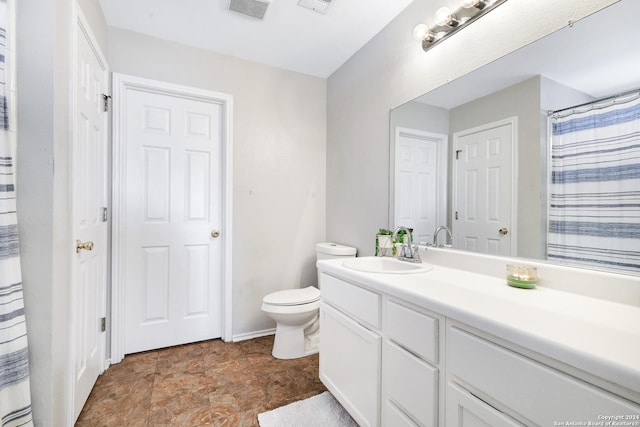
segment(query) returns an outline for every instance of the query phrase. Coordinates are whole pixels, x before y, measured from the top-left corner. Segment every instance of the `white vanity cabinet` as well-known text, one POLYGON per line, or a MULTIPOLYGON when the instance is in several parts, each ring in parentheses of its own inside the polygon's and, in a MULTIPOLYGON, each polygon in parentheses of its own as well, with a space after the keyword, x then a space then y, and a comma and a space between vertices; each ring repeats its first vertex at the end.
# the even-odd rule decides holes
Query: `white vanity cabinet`
POLYGON ((354 418, 359 425, 375 427, 380 425, 380 379, 382 339, 379 332, 381 320, 381 295, 328 275, 322 274, 321 279, 322 300, 320 310, 320 327, 322 331, 320 347, 320 378, 327 388, 354 418))
MULTIPOLYGON (((329 262, 321 265, 321 314, 320 379, 361 426, 392 427, 474 427, 487 426, 500 427, 580 425, 606 425, 608 415, 637 426, 640 421, 640 367, 634 361, 637 353, 638 335, 628 324, 638 325, 640 314, 636 309, 552 291, 524 294, 537 302, 521 302, 518 291, 484 277, 471 277, 478 288, 451 283, 434 271, 421 282, 414 278, 386 275, 373 276, 343 271, 342 267, 329 262), (586 308, 591 312, 608 310, 629 321, 619 326, 612 321, 604 327, 581 317, 586 308), (518 305, 518 310, 504 309, 497 316, 491 307, 501 299, 518 305), (632 341, 623 348, 631 351, 628 358, 615 347, 625 337, 632 341), (575 302, 582 304, 573 318, 564 308, 575 302), (542 319, 541 315, 556 322, 525 324, 522 319, 542 319), (612 354, 597 351, 604 342, 609 343, 612 354), (556 302, 550 306, 543 305, 546 301, 556 302), (557 323, 560 333, 553 328, 557 323)), ((469 280, 469 273, 460 280, 469 280)))
POLYGON ((382 377, 382 426, 417 426, 434 427, 439 425, 439 406, 440 398, 439 379, 440 371, 438 367, 439 355, 439 326, 442 322, 437 317, 400 301, 386 298, 385 303, 383 334, 385 338, 383 346, 382 377))
POLYGON ((321 274, 322 301, 320 313, 321 325, 320 366, 320 377, 325 385, 343 405, 361 426, 422 426, 427 427, 440 425, 440 383, 440 329, 445 324, 437 316, 400 300, 391 298, 327 274, 321 274))

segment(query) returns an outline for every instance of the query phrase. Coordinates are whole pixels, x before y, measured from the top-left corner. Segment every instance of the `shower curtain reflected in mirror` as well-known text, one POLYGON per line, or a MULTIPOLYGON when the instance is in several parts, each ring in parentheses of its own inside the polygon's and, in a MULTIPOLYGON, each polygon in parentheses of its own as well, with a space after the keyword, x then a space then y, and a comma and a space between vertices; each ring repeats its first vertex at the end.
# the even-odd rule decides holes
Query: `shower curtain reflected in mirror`
POLYGON ((15 166, 15 146, 16 138, 15 129, 10 128, 9 114, 11 114, 8 101, 9 97, 15 97, 15 93, 10 93, 11 86, 8 80, 13 76, 10 72, 14 52, 9 42, 12 32, 10 27, 14 10, 10 9, 13 5, 13 1, 0 0, 0 427, 33 425, 31 411, 28 354, 26 329, 21 278, 16 207, 15 166))
POLYGON ((608 100, 605 107, 600 103, 557 113, 551 117, 551 173, 549 190, 548 259, 573 264, 596 266, 628 273, 640 274, 640 97, 636 93, 608 100))

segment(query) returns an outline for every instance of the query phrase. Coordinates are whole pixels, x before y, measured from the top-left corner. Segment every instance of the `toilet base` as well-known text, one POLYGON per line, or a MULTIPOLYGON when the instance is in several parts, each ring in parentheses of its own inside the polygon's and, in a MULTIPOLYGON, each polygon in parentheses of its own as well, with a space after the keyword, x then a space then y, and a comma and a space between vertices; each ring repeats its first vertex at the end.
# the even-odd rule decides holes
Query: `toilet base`
POLYGON ((297 326, 290 326, 281 324, 277 324, 276 331, 272 353, 273 357, 279 359, 295 359, 318 353, 319 351, 319 318, 317 317, 303 327, 297 326))

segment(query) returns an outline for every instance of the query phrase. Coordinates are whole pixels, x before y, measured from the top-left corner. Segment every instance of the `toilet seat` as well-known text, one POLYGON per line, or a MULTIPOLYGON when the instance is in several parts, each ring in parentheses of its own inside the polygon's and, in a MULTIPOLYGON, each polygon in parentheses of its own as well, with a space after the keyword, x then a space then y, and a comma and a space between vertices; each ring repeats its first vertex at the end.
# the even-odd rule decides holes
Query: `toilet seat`
POLYGON ((292 306, 312 303, 320 300, 320 290, 313 286, 308 287, 299 289, 291 289, 279 291, 266 295, 263 299, 263 303, 265 304, 277 306, 292 306))

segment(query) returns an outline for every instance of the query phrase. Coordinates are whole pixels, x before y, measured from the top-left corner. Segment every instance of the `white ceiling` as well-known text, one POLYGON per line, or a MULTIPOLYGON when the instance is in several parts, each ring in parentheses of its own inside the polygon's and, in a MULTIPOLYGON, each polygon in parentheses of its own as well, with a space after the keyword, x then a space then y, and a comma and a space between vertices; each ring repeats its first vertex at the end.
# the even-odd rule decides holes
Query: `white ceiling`
POLYGON ((263 21, 229 11, 229 0, 99 0, 109 26, 121 28, 240 58, 323 78, 327 78, 410 4, 413 0, 334 0, 326 16, 297 5, 298 0, 272 0, 263 21))

